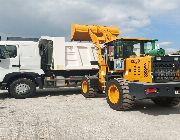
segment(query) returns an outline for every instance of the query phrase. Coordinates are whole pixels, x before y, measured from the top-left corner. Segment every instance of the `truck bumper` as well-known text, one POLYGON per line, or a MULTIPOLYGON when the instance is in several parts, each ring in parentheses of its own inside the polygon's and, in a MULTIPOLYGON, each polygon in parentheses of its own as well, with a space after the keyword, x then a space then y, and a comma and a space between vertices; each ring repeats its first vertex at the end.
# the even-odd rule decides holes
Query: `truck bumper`
POLYGON ((129 94, 133 96, 137 99, 151 98, 158 97, 180 97, 180 82, 176 82, 160 83, 141 83, 131 82, 133 83, 129 83, 129 94), (147 93, 147 89, 157 89, 157 92, 147 93))

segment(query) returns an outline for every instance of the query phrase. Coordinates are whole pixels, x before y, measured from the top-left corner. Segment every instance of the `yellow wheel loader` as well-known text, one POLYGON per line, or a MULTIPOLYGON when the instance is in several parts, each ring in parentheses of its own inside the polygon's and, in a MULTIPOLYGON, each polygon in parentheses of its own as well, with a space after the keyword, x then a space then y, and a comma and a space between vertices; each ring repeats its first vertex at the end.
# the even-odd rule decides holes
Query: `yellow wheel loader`
POLYGON ((92 65, 96 64, 99 65, 99 71, 97 75, 93 76, 88 76, 88 75, 83 78, 81 86, 82 90, 82 95, 87 98, 94 97, 98 94, 106 94, 106 98, 109 105, 112 109, 117 110, 127 110, 131 109, 134 105, 135 99, 151 99, 156 104, 162 106, 177 106, 180 102, 180 56, 169 56, 165 55, 165 50, 161 48, 158 48, 157 41, 159 40, 155 40, 140 38, 117 38, 120 33, 118 27, 113 27, 90 25, 85 25, 73 24, 72 27, 71 40, 76 41, 92 41, 96 47, 97 53, 97 62, 91 62, 92 65))

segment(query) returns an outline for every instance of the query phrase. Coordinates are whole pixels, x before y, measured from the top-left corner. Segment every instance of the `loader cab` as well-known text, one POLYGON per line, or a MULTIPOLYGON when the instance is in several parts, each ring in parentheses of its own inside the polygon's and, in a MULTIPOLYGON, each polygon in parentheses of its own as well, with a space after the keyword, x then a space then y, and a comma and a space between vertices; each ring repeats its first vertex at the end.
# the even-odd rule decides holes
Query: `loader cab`
POLYGON ((124 70, 124 60, 127 58, 132 58, 141 57, 145 56, 147 52, 148 52, 154 48, 155 48, 156 42, 157 40, 138 39, 122 38, 120 39, 119 39, 109 42, 105 44, 103 49, 102 54, 104 54, 104 58, 108 66, 110 71, 117 70, 124 70))

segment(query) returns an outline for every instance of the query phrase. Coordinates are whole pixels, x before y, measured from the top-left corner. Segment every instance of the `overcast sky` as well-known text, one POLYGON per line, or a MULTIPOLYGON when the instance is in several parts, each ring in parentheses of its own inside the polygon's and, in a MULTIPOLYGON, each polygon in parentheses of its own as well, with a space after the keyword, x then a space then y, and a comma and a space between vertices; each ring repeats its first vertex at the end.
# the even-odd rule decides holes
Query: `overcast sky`
POLYGON ((123 36, 135 37, 158 38, 162 46, 168 48, 169 50, 176 49, 180 49, 180 42, 179 44, 180 36, 180 0, 0 0, 0 35, 5 36, 17 36, 34 37, 38 37, 42 35, 57 36, 64 36, 69 39, 70 33, 70 26, 72 23, 91 24, 114 25, 118 26, 121 30, 123 36))

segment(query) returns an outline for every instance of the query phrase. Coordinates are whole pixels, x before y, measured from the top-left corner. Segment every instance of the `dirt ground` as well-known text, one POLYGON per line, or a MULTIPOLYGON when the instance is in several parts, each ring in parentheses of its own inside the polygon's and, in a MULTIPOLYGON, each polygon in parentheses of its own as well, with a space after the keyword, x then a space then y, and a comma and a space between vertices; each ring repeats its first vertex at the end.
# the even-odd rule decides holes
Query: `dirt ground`
POLYGON ((149 100, 137 101, 133 111, 113 111, 108 105, 105 98, 99 97, 100 98, 85 99, 80 93, 80 89, 62 89, 60 90, 54 90, 38 91, 36 97, 25 99, 17 99, 9 98, 8 93, 0 93, 0 139, 5 140, 32 140, 44 139, 53 140, 100 140, 102 139, 107 140, 109 139, 118 140, 122 139, 145 140, 151 139, 156 140, 179 140, 180 136, 180 106, 169 108, 158 107, 149 100))

